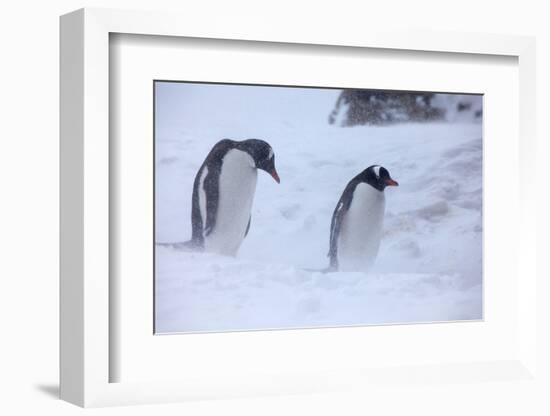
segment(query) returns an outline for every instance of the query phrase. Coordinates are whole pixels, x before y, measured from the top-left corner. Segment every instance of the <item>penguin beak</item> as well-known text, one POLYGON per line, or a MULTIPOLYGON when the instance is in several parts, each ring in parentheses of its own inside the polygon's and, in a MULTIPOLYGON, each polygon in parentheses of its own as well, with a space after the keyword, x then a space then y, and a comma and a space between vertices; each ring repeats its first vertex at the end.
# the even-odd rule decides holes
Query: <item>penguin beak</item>
POLYGON ((398 182, 390 178, 386 178, 384 182, 386 186, 399 186, 398 182))
POLYGON ((280 183, 280 179, 278 174, 275 168, 273 168, 269 173, 277 183, 280 183))

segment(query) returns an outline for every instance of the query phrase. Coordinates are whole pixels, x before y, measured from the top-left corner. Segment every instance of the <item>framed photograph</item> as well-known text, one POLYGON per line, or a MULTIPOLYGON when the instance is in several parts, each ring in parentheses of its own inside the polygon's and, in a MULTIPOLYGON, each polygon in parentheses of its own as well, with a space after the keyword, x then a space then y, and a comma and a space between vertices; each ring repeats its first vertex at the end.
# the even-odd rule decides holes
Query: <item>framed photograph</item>
POLYGON ((155 161, 155 334, 195 332, 330 327, 399 323, 482 320, 482 209, 483 97, 479 94, 469 94, 184 82, 154 81, 155 161))
POLYGON ((250 26, 246 35, 232 33, 230 25, 205 28, 186 15, 86 9, 61 17, 61 398, 84 407, 369 388, 391 384, 536 380, 535 284, 535 218, 527 213, 535 204, 529 171, 534 167, 534 39, 501 35, 361 32, 333 34, 287 30, 250 26))

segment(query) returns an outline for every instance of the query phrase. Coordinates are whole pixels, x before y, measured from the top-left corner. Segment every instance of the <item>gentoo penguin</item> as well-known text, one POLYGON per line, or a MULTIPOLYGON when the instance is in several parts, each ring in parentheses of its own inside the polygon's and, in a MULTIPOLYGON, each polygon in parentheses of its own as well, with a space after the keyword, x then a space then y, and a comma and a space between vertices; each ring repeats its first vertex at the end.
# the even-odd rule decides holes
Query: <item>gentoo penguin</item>
POLYGON ((236 141, 225 139, 218 142, 210 151, 195 177, 192 198, 192 240, 188 243, 191 247, 201 249, 205 251, 234 256, 237 252, 250 227, 251 212, 256 186, 258 169, 266 171, 280 184, 280 180, 275 167, 275 157, 271 146, 263 140, 252 139, 241 141, 236 141))
POLYGON ((388 170, 381 166, 375 165, 369 167, 352 179, 347 185, 335 208, 332 218, 330 236, 330 249, 328 255, 330 259, 329 271, 364 271, 368 270, 376 258, 380 244, 385 206, 384 189, 388 186, 398 186, 397 182, 391 178, 388 170))

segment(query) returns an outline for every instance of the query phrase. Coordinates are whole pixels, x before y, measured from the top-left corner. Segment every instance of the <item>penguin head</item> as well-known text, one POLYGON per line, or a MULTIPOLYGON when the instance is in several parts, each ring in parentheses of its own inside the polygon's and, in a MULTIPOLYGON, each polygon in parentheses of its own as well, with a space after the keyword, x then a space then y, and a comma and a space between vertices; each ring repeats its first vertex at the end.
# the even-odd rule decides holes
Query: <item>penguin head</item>
POLYGON ((263 170, 270 174, 277 183, 280 183, 280 179, 275 167, 275 156, 272 147, 265 141, 257 139, 250 139, 240 142, 240 146, 242 150, 247 152, 252 158, 255 164, 255 168, 263 170))
POLYGON ((367 183, 372 186, 377 190, 382 191, 388 186, 398 186, 398 182, 392 179, 387 169, 378 165, 374 165, 367 168, 362 174, 362 181, 367 183))

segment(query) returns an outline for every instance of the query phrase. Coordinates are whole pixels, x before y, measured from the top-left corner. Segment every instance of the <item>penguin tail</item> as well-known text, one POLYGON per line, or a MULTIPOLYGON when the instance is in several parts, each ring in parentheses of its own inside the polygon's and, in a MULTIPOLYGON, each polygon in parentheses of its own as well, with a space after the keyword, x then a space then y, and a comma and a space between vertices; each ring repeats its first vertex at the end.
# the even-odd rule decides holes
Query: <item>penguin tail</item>
POLYGON ((201 248, 199 246, 196 242, 192 240, 187 240, 189 241, 181 242, 158 242, 157 241, 156 246, 161 247, 165 247, 180 251, 195 251, 201 248))
POLYGON ((316 269, 308 268, 302 269, 309 272, 313 272, 322 273, 324 274, 333 272, 337 271, 337 269, 331 266, 328 266, 328 267, 321 269, 316 269))

